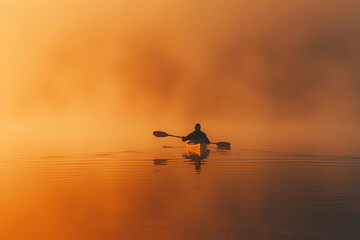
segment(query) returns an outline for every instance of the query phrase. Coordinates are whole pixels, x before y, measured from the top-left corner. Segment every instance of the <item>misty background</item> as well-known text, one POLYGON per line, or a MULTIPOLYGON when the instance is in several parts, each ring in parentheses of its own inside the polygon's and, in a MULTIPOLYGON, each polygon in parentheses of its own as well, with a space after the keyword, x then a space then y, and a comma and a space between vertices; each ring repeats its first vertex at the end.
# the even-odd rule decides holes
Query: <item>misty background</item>
POLYGON ((360 56, 360 2, 353 0, 322 0, 286 1, 282 0, 236 1, 217 1, 161 0, 156 2, 141 0, 128 1, 42 0, 1 0, 0 51, 0 151, 6 154, 13 153, 115 151, 140 147, 182 144, 176 139, 156 139, 151 134, 153 130, 163 130, 176 135, 184 135, 192 131, 195 123, 200 122, 211 141, 230 141, 234 147, 289 151, 300 151, 359 154, 360 128, 360 72, 359 68, 360 56))

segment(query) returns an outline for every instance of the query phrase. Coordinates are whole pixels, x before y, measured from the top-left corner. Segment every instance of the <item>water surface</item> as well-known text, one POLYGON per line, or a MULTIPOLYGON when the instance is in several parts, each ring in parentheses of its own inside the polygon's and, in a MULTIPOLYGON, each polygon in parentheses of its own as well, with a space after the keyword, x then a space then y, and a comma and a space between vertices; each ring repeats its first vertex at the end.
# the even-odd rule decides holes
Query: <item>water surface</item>
POLYGON ((121 152, 3 158, 0 159, 0 239, 72 240, 135 239, 286 239, 360 239, 359 225, 360 221, 360 157, 343 155, 323 155, 304 153, 292 153, 239 149, 228 151, 219 151, 215 148, 211 148, 209 153, 203 156, 190 155, 183 147, 173 147, 169 146, 141 151, 127 151, 121 152))

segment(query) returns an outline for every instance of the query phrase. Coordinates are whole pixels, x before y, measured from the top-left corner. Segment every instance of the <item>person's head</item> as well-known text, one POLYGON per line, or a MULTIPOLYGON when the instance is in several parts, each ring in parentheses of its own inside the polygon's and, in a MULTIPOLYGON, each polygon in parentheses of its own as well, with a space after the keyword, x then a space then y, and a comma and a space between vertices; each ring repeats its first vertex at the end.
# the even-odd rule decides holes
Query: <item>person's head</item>
POLYGON ((195 130, 198 131, 200 131, 201 127, 201 126, 198 122, 195 126, 195 130))

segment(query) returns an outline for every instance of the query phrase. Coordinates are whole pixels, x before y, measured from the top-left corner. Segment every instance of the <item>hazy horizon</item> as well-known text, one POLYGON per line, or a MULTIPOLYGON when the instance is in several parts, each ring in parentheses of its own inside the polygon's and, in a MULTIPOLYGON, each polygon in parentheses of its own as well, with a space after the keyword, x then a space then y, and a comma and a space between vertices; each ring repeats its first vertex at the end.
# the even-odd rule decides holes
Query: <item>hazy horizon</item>
POLYGON ((24 0, 13 1, 1 0, 0 72, 0 152, 7 154, 16 153, 110 151, 129 148, 182 144, 176 139, 155 139, 150 132, 154 130, 162 130, 182 136, 192 131, 194 123, 199 122, 212 141, 230 141, 234 147, 349 154, 360 154, 358 143, 360 139, 360 71, 358 65, 360 58, 360 17, 357 10, 360 6, 359 1, 285 1, 281 0, 261 1, 167 1, 149 2, 141 0, 133 1, 53 1, 37 0, 29 2, 24 0))

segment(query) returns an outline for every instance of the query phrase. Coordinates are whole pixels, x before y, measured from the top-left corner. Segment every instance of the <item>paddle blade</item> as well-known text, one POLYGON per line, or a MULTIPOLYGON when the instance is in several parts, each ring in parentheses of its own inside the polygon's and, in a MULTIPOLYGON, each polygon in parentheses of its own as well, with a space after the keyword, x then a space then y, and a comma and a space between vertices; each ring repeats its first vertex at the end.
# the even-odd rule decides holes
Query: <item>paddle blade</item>
POLYGON ((161 131, 153 131, 153 135, 156 137, 167 137, 170 135, 166 133, 161 131))
POLYGON ((218 148, 218 149, 229 150, 231 149, 231 144, 228 142, 220 142, 216 143, 216 144, 218 148))

